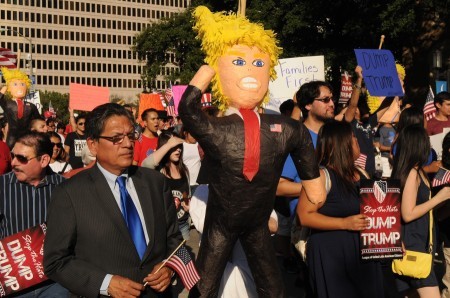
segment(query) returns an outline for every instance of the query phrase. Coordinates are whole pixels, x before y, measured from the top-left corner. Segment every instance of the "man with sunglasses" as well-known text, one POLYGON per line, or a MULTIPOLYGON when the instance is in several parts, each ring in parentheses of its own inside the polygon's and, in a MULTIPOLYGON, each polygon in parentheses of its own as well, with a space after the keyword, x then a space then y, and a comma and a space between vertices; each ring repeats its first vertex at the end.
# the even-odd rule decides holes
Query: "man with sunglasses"
POLYGON ((156 171, 132 165, 134 144, 139 137, 134 130, 132 116, 122 106, 112 103, 97 106, 87 117, 87 127, 86 131, 88 148, 97 159, 96 165, 74 176, 54 191, 49 209, 48 227, 44 250, 44 270, 48 277, 61 283, 74 294, 89 297, 96 297, 100 295, 110 295, 114 297, 163 297, 170 282, 172 270, 164 266, 158 271, 164 259, 168 257, 182 241, 178 226, 172 195, 164 176, 156 171))
MULTIPOLYGON (((48 166, 51 158, 53 147, 49 138, 46 134, 37 132, 30 132, 17 139, 14 146, 11 151, 11 159, 12 171, 4 175, 0 176, 0 239, 4 238, 40 224, 46 221, 47 215, 47 209, 53 189, 65 179, 61 176, 53 172, 48 166)), ((31 291, 20 292, 25 296, 30 297, 67 297, 68 293, 63 287, 50 281, 39 284, 41 285, 31 291)))

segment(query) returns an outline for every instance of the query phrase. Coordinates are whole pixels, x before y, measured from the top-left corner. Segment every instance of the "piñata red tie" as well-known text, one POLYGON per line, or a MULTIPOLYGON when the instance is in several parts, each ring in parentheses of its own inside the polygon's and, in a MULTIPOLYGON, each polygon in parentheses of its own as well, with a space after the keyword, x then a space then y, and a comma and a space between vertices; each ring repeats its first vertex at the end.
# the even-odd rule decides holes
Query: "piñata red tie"
POLYGON ((258 117, 253 110, 239 109, 244 121, 245 139, 245 145, 244 160, 243 173, 247 180, 251 181, 259 170, 260 156, 260 133, 258 117))
POLYGON ((23 116, 24 108, 24 104, 22 100, 20 99, 16 99, 18 107, 18 119, 21 119, 23 116))

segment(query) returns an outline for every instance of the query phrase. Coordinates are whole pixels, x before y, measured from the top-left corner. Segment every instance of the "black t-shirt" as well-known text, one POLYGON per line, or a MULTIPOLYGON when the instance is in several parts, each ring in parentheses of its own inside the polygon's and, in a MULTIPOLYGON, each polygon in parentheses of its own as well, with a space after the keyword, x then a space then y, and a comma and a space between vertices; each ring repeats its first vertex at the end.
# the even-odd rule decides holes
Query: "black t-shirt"
POLYGON ((169 185, 172 191, 172 195, 174 200, 175 205, 177 214, 177 218, 179 223, 186 222, 189 216, 189 213, 185 211, 181 205, 181 203, 183 200, 183 193, 185 194, 185 198, 189 196, 189 183, 187 177, 182 177, 184 178, 176 179, 171 179, 167 178, 168 182, 169 185))
POLYGON ((85 135, 81 135, 75 132, 70 132, 66 137, 64 145, 66 145, 70 147, 69 156, 69 164, 71 165, 72 169, 82 168, 84 165, 81 158, 81 154, 82 150, 86 145, 86 137, 85 135))

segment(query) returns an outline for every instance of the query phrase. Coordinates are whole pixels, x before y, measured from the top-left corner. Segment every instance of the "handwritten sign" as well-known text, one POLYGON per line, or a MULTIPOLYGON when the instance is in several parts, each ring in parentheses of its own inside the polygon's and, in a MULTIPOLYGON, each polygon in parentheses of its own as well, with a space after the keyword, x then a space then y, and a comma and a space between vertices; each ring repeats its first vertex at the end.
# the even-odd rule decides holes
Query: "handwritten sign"
POLYGON ((360 213, 368 216, 369 222, 369 227, 361 232, 360 237, 361 255, 361 259, 365 260, 374 259, 383 259, 402 258, 401 232, 400 195, 400 182, 397 180, 383 180, 377 181, 366 179, 361 180, 360 196, 361 198, 360 207, 360 213))
POLYGON ((25 99, 27 101, 33 103, 36 107, 40 114, 42 114, 42 106, 40 98, 40 94, 39 91, 35 91, 37 92, 32 92, 28 93, 25 99))
POLYGON ((100 87, 81 84, 74 83, 70 83, 69 90, 69 107, 75 110, 88 111, 92 111, 96 107, 102 104, 109 102, 109 89, 105 87, 100 87))
POLYGON ((355 49, 355 51, 357 62, 363 69, 363 75, 366 86, 372 96, 402 96, 404 95, 395 65, 395 60, 393 55, 389 50, 367 49, 355 49))
POLYGON ((0 297, 4 297, 13 293, 18 292, 47 280, 47 278, 44 274, 43 263, 43 247, 46 230, 46 224, 41 224, 5 238, 0 241, 0 297))
POLYGON ((278 64, 275 68, 277 75, 277 79, 269 83, 269 93, 270 101, 264 108, 280 112, 279 111, 279 107, 286 99, 292 99, 294 95, 303 84, 312 81, 323 80, 325 79, 324 56, 310 56, 306 57, 301 57, 280 59, 278 64))

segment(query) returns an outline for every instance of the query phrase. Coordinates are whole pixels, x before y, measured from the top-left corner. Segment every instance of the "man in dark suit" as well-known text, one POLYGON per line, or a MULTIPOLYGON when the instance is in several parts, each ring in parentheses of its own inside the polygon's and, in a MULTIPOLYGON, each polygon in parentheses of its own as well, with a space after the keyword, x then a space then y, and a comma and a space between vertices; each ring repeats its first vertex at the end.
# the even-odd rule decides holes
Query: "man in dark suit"
POLYGON ((166 294, 173 271, 166 266, 156 272, 160 265, 182 241, 176 221, 176 214, 170 190, 164 177, 156 171, 132 166, 134 141, 139 137, 135 134, 132 116, 120 105, 110 103, 98 106, 87 117, 87 143, 90 150, 97 159, 97 165, 76 175, 54 191, 49 209, 48 227, 44 250, 44 267, 46 275, 66 287, 74 294, 89 297, 95 297, 99 295, 110 295, 116 297, 160 297, 161 293, 166 294), (142 286, 147 281, 148 287, 142 286), (130 215, 131 208, 135 213, 130 215), (131 201, 124 201, 124 197, 131 201))

